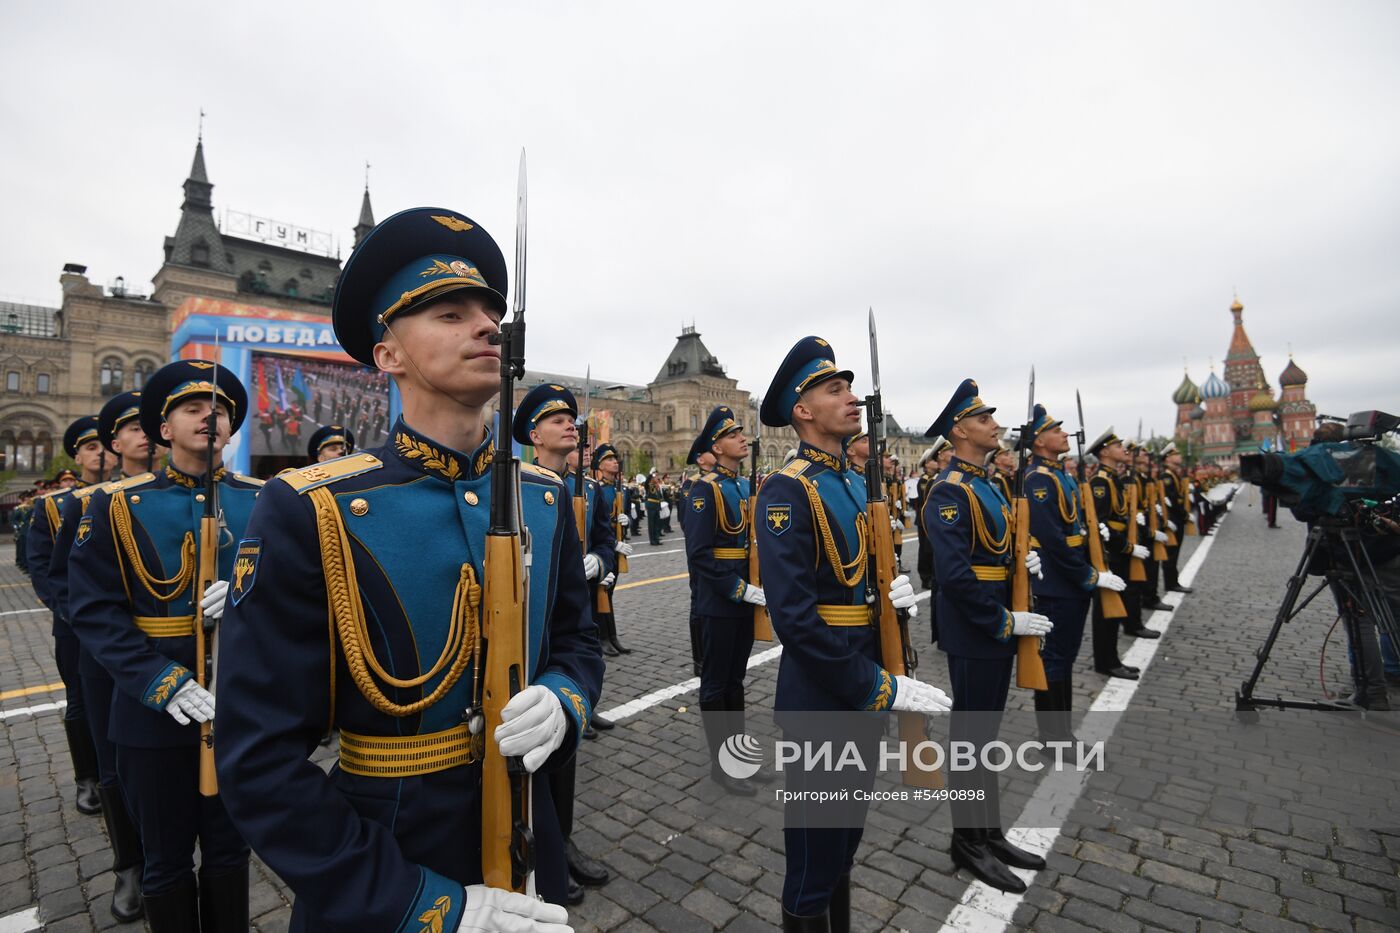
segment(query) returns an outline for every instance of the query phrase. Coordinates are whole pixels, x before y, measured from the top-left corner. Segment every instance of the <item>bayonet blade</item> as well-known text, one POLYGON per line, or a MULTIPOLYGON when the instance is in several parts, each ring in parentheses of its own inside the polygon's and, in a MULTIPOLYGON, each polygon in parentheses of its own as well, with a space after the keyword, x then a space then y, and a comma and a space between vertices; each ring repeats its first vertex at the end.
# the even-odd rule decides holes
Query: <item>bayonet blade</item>
POLYGON ((1076 389, 1076 404, 1078 413, 1080 430, 1082 433, 1085 429, 1085 421, 1081 397, 1078 389, 1076 389))
POLYGON ((526 153, 522 147, 519 162, 517 200, 517 220, 515 260, 514 268, 513 319, 517 321, 522 319, 525 308, 525 292, 527 253, 527 223, 528 203, 526 153))
POLYGON ((1036 378, 1033 364, 1030 370, 1028 396, 1027 414, 1026 423, 1029 427, 1034 421, 1035 387, 1036 378))
POLYGON ((876 323, 872 306, 868 311, 868 323, 873 392, 878 395, 881 391, 881 385, 878 354, 878 345, 876 323))

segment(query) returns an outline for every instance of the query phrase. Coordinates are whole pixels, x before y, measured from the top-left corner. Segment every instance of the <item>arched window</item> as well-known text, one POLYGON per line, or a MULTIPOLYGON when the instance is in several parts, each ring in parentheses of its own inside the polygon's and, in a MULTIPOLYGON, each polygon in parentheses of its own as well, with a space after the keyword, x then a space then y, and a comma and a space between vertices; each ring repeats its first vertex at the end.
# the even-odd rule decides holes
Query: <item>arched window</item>
POLYGON ((7 428, 0 432, 0 470, 14 469, 14 462, 16 447, 16 436, 13 430, 7 428))
POLYGON ((143 388, 146 382, 154 371, 155 364, 144 360, 137 363, 134 369, 133 376, 133 390, 139 390, 143 388))
POLYGON ((115 395, 122 391, 123 379, 123 365, 121 360, 115 357, 108 357, 102 361, 100 373, 100 395, 108 397, 115 395))
POLYGON ((15 453, 14 468, 21 473, 34 471, 33 458, 33 434, 27 430, 22 430, 17 439, 15 453))
POLYGON ((20 389, 20 372, 11 370, 6 373, 6 392, 18 392, 20 389))

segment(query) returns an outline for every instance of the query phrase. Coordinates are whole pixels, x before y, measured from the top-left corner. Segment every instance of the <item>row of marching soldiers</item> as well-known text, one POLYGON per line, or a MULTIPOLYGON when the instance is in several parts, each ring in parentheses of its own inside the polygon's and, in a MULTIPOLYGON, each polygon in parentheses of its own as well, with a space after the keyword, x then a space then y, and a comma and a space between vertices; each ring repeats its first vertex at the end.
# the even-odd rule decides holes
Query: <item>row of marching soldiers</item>
MULTIPOLYGON (((1119 654, 1119 636, 1158 638, 1142 621, 1145 612, 1162 607, 1159 586, 1185 593, 1176 573, 1182 535, 1191 534, 1194 490, 1172 445, 1156 453, 1120 440, 1111 428, 1088 445, 1089 472, 1068 455, 1071 435, 1038 404, 1023 431, 1028 452, 1023 477, 1030 550, 1025 555, 1034 601, 1016 606, 1012 595, 1015 467, 993 414, 972 380, 962 382, 927 434, 939 440, 923 460, 907 513, 891 457, 870 458, 870 436, 861 430, 861 405, 827 341, 809 336, 792 348, 769 388, 761 414, 764 425, 793 427, 801 441, 783 469, 765 478, 757 490, 741 472, 750 448, 742 425, 728 407, 715 408, 690 453, 703 475, 689 487, 682 508, 692 589, 692 621, 703 643, 700 696, 715 783, 731 794, 751 796, 771 773, 740 781, 722 767, 725 738, 744 731, 746 666, 754 640, 777 637, 784 643, 774 703, 787 738, 799 738, 801 727, 785 711, 894 710, 906 715, 953 713, 951 738, 990 742, 1007 701, 1018 644, 1036 644, 1045 675, 1033 699, 1042 741, 1076 741, 1071 726, 1073 671, 1087 620, 1093 619, 1094 668, 1110 677, 1137 678, 1119 654), (947 656, 947 692, 904 669, 891 671, 871 603, 887 597, 894 609, 914 615, 918 596, 900 566, 885 595, 872 592, 873 536, 889 534, 896 553, 910 517, 917 523, 920 576, 932 597, 934 637, 947 656), (876 528, 867 509, 866 461, 885 465, 881 485, 890 504, 890 528, 876 528)), ((850 930, 850 874, 862 831, 805 825, 790 806, 785 830, 787 873, 782 898, 785 931, 850 930)), ((1042 869, 1044 858, 1014 844, 1004 832, 995 774, 979 770, 953 774, 954 788, 978 792, 978 801, 953 805, 952 860, 976 879, 1006 892, 1025 891, 1025 883, 1010 868, 1042 869)), ((788 792, 814 787, 811 777, 787 771, 788 792)))

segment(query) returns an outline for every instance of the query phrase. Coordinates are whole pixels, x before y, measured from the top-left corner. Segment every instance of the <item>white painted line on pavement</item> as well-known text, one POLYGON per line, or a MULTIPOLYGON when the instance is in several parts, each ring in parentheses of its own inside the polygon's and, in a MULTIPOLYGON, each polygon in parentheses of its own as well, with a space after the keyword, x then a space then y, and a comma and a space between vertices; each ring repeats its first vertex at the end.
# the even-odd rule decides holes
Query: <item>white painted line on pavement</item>
POLYGON ((27 933, 31 931, 40 929, 42 925, 39 916, 39 907, 27 908, 23 910, 0 918, 0 933, 27 933))
POLYGON ((0 612, 0 617, 48 611, 46 607, 38 607, 33 609, 17 610, 0 612))
MULTIPOLYGON (((1036 806, 1057 816, 1061 823, 1054 827, 1014 827, 1006 831, 1008 839, 1017 845, 1042 856, 1050 851, 1092 773, 1066 770, 1048 772, 1025 807, 1026 812, 1036 806)), ((940 933, 1004 933, 1025 896, 1007 894, 974 879, 940 928, 940 933)), ((1125 710, 1142 681, 1110 678, 1089 708, 1089 712, 1121 712, 1125 710)), ((1144 676, 1162 639, 1137 639, 1123 658, 1125 663, 1141 667, 1144 676)), ((1084 720, 1077 734, 1086 743, 1109 740, 1117 723, 1115 717, 1101 717, 1094 721, 1084 720)), ((1216 537, 1204 537, 1179 575, 1179 584, 1189 586, 1202 566, 1216 537)), ((1161 626, 1149 626, 1165 633, 1174 614, 1158 609, 1147 621, 1161 621, 1161 626)), ((1034 883, 1036 871, 1010 868, 1029 887, 1034 883)), ((1164 600, 1178 607, 1185 594, 1168 593, 1164 600)), ((1218 530, 1226 515, 1215 524, 1218 530)))
MULTIPOLYGON (((0 711, 0 721, 16 717, 34 715, 54 710, 62 709, 67 706, 67 700, 61 700, 56 702, 9 710, 0 711)), ((0 926, 0 933, 4 933, 4 928, 0 926)))
POLYGON ((683 552, 685 548, 672 549, 657 551, 635 551, 627 557, 628 561, 642 557, 658 556, 683 552))

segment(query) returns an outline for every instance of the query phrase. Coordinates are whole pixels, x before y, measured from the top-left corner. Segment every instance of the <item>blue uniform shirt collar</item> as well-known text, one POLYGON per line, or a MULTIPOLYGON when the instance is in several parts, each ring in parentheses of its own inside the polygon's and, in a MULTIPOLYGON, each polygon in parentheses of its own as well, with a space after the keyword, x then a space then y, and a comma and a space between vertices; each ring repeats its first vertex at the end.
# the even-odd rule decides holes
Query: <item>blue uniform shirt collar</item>
POLYGON ((959 471, 970 476, 980 477, 985 479, 988 476, 986 470, 980 466, 968 462, 960 458, 955 455, 950 462, 949 469, 959 471))
POLYGON ((400 417, 395 423, 392 434, 394 452, 404 464, 417 471, 449 482, 474 480, 486 474, 490 467, 495 451, 491 429, 487 428, 485 439, 474 451, 468 454, 455 450, 413 429, 400 417))
POLYGON ((1043 457, 1039 455, 1033 455, 1031 464, 1032 468, 1042 466, 1055 471, 1064 471, 1064 465, 1058 458, 1054 459, 1043 457))
POLYGON ((800 442, 797 453, 797 457, 826 468, 840 472, 845 472, 847 468, 846 458, 843 450, 840 456, 835 456, 826 451, 804 442, 800 442))
POLYGON ((713 472, 723 477, 731 479, 737 479, 739 474, 735 471, 729 469, 716 462, 713 472))

